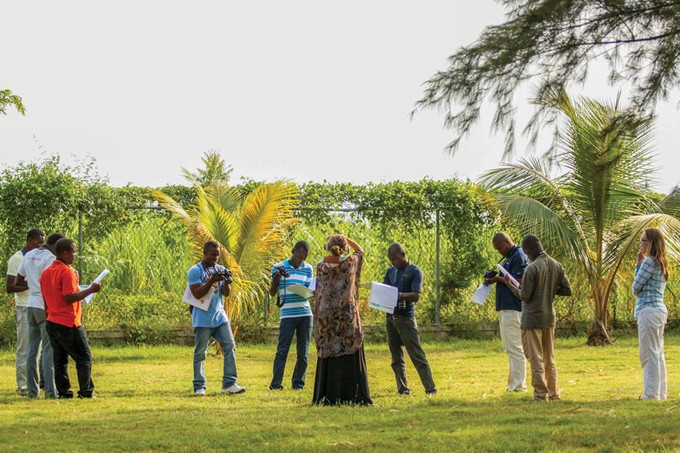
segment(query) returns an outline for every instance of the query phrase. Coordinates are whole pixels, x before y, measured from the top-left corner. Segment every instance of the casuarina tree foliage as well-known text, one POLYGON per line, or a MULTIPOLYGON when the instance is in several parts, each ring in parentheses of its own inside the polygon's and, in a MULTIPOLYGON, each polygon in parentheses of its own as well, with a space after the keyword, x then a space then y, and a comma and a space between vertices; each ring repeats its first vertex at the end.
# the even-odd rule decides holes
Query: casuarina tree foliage
MULTIPOLYGON (((609 68, 609 82, 614 85, 625 80, 631 86, 630 103, 637 112, 651 109, 657 101, 667 99, 680 80, 677 63, 680 56, 680 2, 676 0, 498 0, 508 11, 505 24, 487 27, 475 42, 459 49, 449 58, 449 66, 426 82, 425 95, 417 102, 416 109, 433 108, 445 112, 445 125, 455 131, 454 139, 447 148, 454 152, 461 139, 479 119, 482 105, 489 102, 495 106, 494 128, 506 133, 506 153, 512 151, 516 132, 514 96, 520 86, 527 82, 539 83, 539 98, 549 91, 566 87, 571 82, 582 82, 587 78, 589 66, 597 58, 606 58, 609 68)), ((525 130, 535 142, 538 127, 554 117, 554 111, 540 105, 525 130)))

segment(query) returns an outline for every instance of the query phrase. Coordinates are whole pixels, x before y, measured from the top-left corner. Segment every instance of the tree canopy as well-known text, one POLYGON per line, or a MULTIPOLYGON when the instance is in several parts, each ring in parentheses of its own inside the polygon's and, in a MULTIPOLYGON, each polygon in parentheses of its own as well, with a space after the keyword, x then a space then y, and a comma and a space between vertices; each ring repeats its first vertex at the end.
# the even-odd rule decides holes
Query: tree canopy
MULTIPOLYGON (((505 24, 487 27, 475 42, 456 51, 449 59, 449 68, 437 73, 425 83, 425 95, 416 103, 416 110, 432 108, 444 111, 446 127, 453 129, 456 135, 446 148, 452 152, 478 120, 483 103, 495 104, 493 128, 506 134, 506 154, 513 150, 516 130, 514 96, 520 86, 530 80, 538 83, 538 99, 548 91, 565 88, 571 82, 585 82, 592 60, 605 58, 609 68, 609 82, 612 86, 626 80, 631 85, 630 104, 638 111, 651 109, 657 101, 667 99, 680 80, 677 64, 680 53, 680 2, 676 0, 496 0, 508 9, 505 24)), ((539 106, 525 129, 532 143, 536 141, 539 125, 555 119, 556 111, 539 106)))

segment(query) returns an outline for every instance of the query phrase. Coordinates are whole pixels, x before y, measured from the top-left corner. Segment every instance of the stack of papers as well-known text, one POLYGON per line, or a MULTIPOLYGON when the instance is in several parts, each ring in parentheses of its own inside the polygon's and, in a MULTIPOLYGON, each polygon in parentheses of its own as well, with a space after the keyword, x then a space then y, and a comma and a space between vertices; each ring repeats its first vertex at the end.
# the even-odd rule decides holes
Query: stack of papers
POLYGON ((370 285, 371 292, 369 300, 369 307, 375 309, 391 314, 393 314, 397 304, 399 292, 397 287, 391 286, 376 282, 371 282, 370 285))

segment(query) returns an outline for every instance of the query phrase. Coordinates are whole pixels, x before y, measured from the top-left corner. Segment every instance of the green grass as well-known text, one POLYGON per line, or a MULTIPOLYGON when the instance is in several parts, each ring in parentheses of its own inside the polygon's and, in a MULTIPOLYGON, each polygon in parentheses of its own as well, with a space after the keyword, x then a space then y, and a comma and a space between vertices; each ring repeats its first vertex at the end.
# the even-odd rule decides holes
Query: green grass
MULTIPOLYGON (((98 400, 29 400, 16 395, 12 352, 0 351, 0 451, 50 450, 167 450, 340 451, 349 449, 407 451, 501 451, 514 450, 607 451, 680 450, 680 364, 680 336, 667 336, 666 355, 668 364, 669 400, 664 402, 636 401, 643 388, 635 338, 628 337, 607 348, 586 347, 583 339, 559 339, 556 354, 563 400, 550 403, 532 403, 530 394, 507 394, 504 389, 508 363, 498 341, 461 341, 425 344, 439 392, 435 398, 427 398, 410 363, 407 371, 414 394, 409 397, 396 395, 387 346, 383 344, 367 345, 366 351, 370 385, 375 407, 315 407, 310 405, 316 359, 312 347, 307 389, 298 393, 289 389, 294 356, 291 350, 283 393, 267 391, 275 346, 238 346, 239 383, 249 388, 244 395, 220 396, 221 361, 213 355, 207 359, 208 397, 198 398, 191 395, 192 348, 175 346, 106 348, 93 346, 95 361, 93 375, 97 389, 98 400)), ((75 369, 70 373, 75 385, 75 369)))

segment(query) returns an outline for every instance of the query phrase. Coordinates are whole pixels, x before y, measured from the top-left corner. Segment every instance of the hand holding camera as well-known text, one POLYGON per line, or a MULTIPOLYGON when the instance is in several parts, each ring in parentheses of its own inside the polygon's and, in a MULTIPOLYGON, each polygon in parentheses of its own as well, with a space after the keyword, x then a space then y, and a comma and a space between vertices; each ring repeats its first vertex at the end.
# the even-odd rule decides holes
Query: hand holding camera
POLYGON ((218 282, 222 282, 222 281, 228 284, 229 284, 233 283, 232 272, 232 271, 228 269, 224 269, 223 271, 216 272, 210 276, 212 283, 218 282))
POLYGON ((284 266, 282 265, 277 267, 276 266, 276 270, 275 277, 277 274, 279 278, 286 278, 290 277, 290 272, 286 270, 284 266))
POLYGON ((495 283, 500 280, 498 277, 498 272, 492 269, 493 270, 487 270, 484 274, 484 285, 489 285, 495 283))

